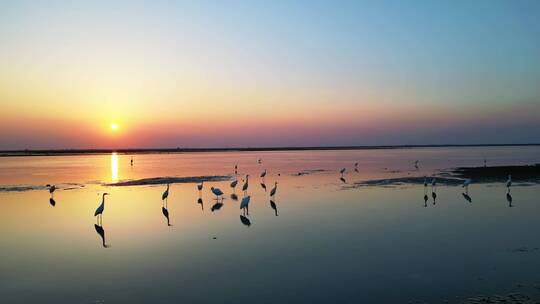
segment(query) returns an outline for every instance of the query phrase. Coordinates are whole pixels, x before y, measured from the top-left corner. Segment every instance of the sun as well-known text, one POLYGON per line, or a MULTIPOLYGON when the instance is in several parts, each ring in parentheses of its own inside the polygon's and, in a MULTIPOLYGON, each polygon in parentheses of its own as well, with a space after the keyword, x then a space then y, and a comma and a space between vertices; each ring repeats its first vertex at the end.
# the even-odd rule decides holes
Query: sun
POLYGON ((113 130, 117 130, 118 129, 118 125, 116 123, 112 123, 111 125, 111 129, 113 130))

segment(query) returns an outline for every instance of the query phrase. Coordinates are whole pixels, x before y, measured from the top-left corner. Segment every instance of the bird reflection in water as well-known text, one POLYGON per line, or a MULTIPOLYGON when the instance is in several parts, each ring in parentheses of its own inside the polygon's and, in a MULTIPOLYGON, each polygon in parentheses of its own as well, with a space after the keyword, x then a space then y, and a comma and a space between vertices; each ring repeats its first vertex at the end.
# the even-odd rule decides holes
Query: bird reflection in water
POLYGON ((102 241, 102 246, 105 248, 109 248, 110 246, 106 244, 105 237, 105 232, 102 226, 103 225, 94 224, 94 227, 99 236, 101 237, 102 241))
POLYGON ((466 200, 470 203, 472 203, 472 198, 466 193, 462 193, 462 194, 465 199, 466 200))
POLYGON ((51 197, 49 200, 50 205, 54 207, 56 205, 56 201, 51 197))
POLYGON ((201 205, 201 210, 204 211, 204 207, 202 198, 198 198, 197 203, 201 205))
POLYGON ((509 190, 506 194, 506 198, 508 202, 508 207, 513 207, 512 203, 513 199, 510 193, 510 192, 509 190))
POLYGON ((424 207, 427 207, 427 203, 428 199, 429 199, 427 194, 425 194, 424 197, 424 207))
POLYGON ((437 204, 436 203, 436 201, 437 195, 435 191, 432 192, 433 205, 437 204))
POLYGON ((167 207, 167 203, 165 202, 162 207, 162 212, 167 221, 167 226, 173 226, 170 223, 169 212, 167 207))
POLYGON ((235 201, 238 201, 238 196, 234 193, 230 195, 230 198, 235 201))
POLYGON ((346 184, 347 183, 346 179, 342 176, 341 178, 340 176, 340 180, 341 182, 346 184))
POLYGON ((251 221, 245 216, 244 215, 240 215, 240 219, 242 224, 248 227, 251 225, 251 221))
POLYGON ((265 183, 264 182, 260 184, 261 186, 264 190, 266 192, 267 189, 265 183))
POLYGON ((275 202, 272 200, 270 200, 270 205, 273 210, 274 210, 275 214, 275 216, 278 216, 277 206, 275 202))
POLYGON ((219 210, 223 207, 224 204, 218 201, 219 202, 217 202, 211 207, 211 211, 213 212, 219 210))

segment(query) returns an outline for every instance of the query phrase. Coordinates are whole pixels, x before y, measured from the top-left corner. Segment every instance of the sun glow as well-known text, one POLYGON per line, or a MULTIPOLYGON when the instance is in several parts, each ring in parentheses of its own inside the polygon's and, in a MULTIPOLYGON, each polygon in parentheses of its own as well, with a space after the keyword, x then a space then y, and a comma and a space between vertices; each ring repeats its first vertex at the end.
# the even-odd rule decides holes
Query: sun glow
POLYGON ((112 123, 111 125, 111 129, 113 130, 117 130, 118 129, 118 125, 116 123, 112 123))

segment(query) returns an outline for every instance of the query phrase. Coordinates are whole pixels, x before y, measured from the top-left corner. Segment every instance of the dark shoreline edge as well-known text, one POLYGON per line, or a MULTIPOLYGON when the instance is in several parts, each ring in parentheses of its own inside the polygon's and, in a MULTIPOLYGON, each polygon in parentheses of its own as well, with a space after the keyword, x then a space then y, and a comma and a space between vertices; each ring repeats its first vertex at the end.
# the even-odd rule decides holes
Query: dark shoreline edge
POLYGON ((527 144, 452 144, 430 145, 390 145, 368 146, 322 146, 300 147, 246 147, 216 148, 161 148, 149 149, 139 148, 117 149, 79 149, 35 150, 6 150, 0 151, 0 157, 35 156, 53 156, 95 154, 109 154, 115 152, 121 154, 149 154, 162 153, 166 154, 173 153, 230 152, 261 152, 284 151, 321 151, 344 150, 368 150, 391 149, 433 148, 486 147, 507 147, 540 146, 540 143, 531 143, 527 144))

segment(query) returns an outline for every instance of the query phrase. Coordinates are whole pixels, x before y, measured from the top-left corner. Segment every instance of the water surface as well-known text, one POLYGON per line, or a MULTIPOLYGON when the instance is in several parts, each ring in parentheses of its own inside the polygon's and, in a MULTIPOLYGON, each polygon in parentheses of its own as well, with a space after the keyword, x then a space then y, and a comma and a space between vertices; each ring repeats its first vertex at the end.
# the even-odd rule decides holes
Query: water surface
POLYGON ((465 199, 459 186, 437 186, 437 201, 432 200, 430 186, 426 203, 423 185, 351 188, 352 183, 374 179, 431 175, 442 169, 467 166, 500 165, 540 164, 540 147, 484 147, 479 148, 436 148, 334 151, 243 152, 124 155, 95 155, 0 158, 0 188, 23 187, 17 191, 0 191, 0 242, 0 292, 5 303, 137 303, 201 302, 237 303, 244 300, 265 303, 308 301, 318 303, 336 302, 401 303, 416 301, 431 303, 458 302, 471 295, 518 292, 536 296, 540 281, 539 202, 539 185, 512 187, 512 203, 508 201, 503 183, 473 184, 469 190, 470 202, 465 199), (105 184, 128 180, 157 177, 217 176, 232 176, 230 180, 206 183, 200 197, 195 183, 171 184, 167 204, 160 199, 166 185, 112 187, 105 184), (239 202, 232 199, 229 184, 232 179, 241 179, 235 193, 242 200, 241 184, 245 174, 251 174, 248 193, 251 197, 249 216, 239 209, 239 202), (100 203, 102 192, 108 192, 102 226, 96 226, 95 210, 100 203), (210 186, 221 188, 225 194, 221 206, 217 205, 210 186), (277 180, 279 191, 271 204, 269 192, 277 180), (59 187, 52 200, 45 184, 55 184, 59 187), (265 168, 269 173, 263 180, 258 176, 265 168), (345 166, 347 170, 342 179, 338 171, 345 166), (354 171, 354 162, 359 162, 358 173, 354 171), (414 168, 414 160, 419 160, 419 169, 414 168), (167 225, 164 206, 171 226, 167 225), (238 175, 233 171, 238 163, 238 175))

